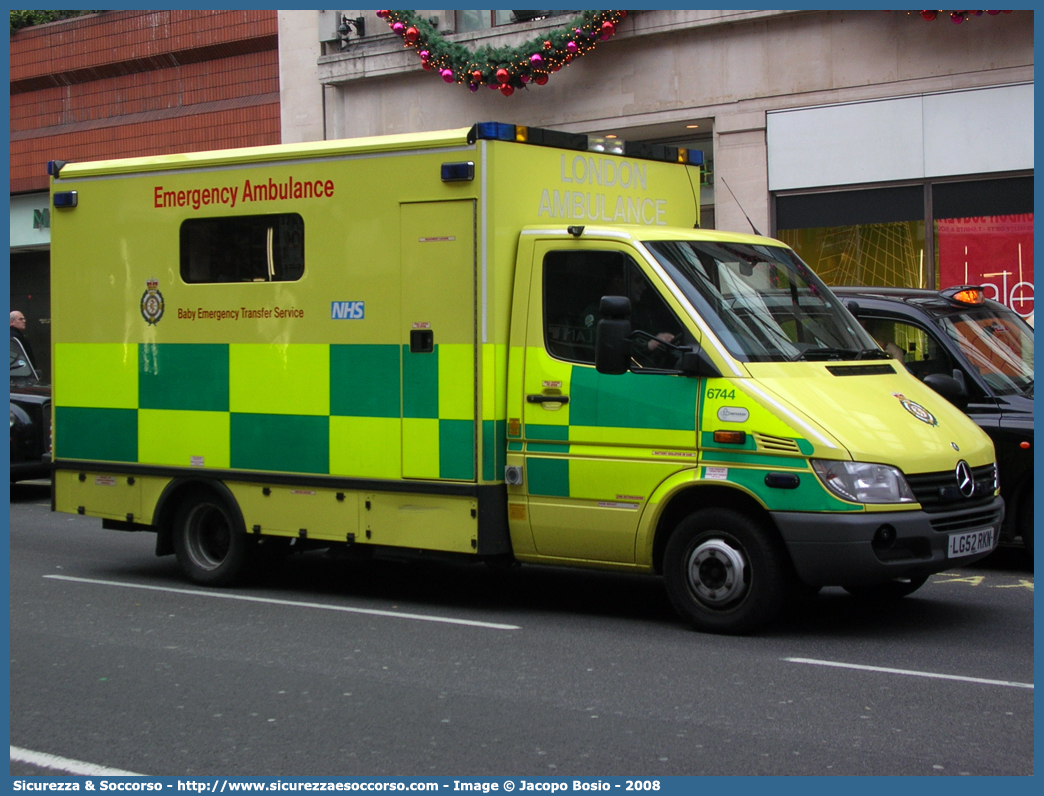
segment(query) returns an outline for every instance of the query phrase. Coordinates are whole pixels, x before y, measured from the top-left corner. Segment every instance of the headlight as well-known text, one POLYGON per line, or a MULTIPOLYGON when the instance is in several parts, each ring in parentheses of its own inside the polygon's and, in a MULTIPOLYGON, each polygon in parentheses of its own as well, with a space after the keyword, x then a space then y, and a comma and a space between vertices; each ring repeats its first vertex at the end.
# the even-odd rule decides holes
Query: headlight
POLYGON ((915 502, 915 498, 901 471, 897 468, 882 464, 840 461, 812 460, 812 466, 819 477, 830 491, 844 500, 861 503, 884 503, 889 504, 915 502))

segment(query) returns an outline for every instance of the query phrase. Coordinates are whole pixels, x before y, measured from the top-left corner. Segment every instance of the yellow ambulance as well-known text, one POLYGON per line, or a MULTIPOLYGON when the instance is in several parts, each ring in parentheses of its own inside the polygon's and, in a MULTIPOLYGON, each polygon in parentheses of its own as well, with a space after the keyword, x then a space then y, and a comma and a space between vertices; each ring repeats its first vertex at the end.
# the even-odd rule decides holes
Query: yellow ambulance
POLYGON ((455 130, 84 163, 51 162, 55 510, 101 518, 105 528, 157 533, 157 555, 174 553, 186 576, 202 584, 228 585, 264 551, 340 547, 352 556, 439 556, 478 561, 591 567, 662 576, 672 601, 691 625, 713 632, 745 633, 771 620, 795 593, 834 584, 873 597, 899 597, 916 589, 934 572, 978 559, 995 547, 1003 514, 991 441, 972 421, 888 357, 816 275, 785 244, 760 236, 699 229, 699 152, 498 123, 455 130))

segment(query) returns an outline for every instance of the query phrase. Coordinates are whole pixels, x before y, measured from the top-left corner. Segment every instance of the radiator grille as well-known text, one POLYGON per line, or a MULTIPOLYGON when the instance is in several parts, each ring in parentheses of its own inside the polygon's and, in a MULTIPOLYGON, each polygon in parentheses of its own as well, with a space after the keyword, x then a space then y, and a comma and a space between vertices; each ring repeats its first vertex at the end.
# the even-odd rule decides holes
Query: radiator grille
POLYGON ((996 486, 995 465, 991 464, 970 469, 976 486, 972 498, 967 498, 960 494, 955 471, 947 471, 905 475, 906 479, 923 510, 929 513, 984 506, 991 501, 996 486))

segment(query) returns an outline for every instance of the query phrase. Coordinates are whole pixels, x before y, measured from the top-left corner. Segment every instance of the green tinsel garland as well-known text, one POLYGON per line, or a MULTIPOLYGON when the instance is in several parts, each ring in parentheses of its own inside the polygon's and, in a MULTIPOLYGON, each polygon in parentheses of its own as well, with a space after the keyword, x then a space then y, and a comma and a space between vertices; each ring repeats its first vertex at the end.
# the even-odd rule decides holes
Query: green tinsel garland
POLYGON ((579 57, 592 51, 600 42, 608 39, 615 33, 617 25, 627 16, 627 11, 601 10, 583 11, 567 25, 533 38, 517 47, 483 47, 473 52, 459 43, 448 41, 427 20, 408 10, 388 10, 377 12, 403 40, 405 46, 416 49, 425 69, 437 71, 446 82, 467 85, 473 92, 483 85, 500 90, 506 97, 531 82, 540 85, 546 83, 549 75, 579 57))

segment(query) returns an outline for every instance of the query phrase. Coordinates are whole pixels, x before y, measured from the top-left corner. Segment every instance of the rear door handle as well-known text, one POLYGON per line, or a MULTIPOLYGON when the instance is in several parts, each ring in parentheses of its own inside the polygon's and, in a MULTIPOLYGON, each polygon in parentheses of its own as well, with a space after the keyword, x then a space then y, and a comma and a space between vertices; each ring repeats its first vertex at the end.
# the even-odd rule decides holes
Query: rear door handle
POLYGON ((526 394, 526 402, 535 404, 552 403, 556 403, 567 404, 569 401, 569 397, 565 395, 526 394))

